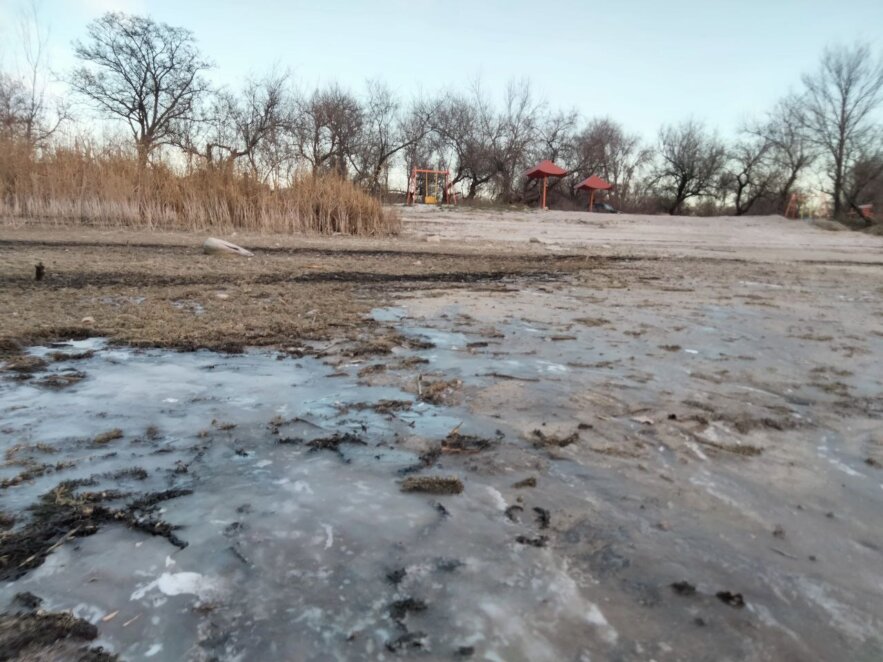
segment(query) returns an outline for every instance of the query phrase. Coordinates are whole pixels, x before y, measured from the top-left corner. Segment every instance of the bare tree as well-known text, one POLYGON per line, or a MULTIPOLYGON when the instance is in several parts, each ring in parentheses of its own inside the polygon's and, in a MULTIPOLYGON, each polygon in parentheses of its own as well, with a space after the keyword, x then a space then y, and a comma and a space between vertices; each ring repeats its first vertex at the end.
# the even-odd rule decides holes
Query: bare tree
POLYGON ((666 211, 672 215, 681 211, 685 201, 695 197, 713 195, 716 191, 726 160, 726 149, 716 136, 708 133, 703 125, 693 120, 689 120, 678 125, 662 127, 659 137, 659 161, 653 179, 654 184, 666 201, 666 211))
POLYGON ((46 50, 49 34, 41 19, 39 4, 35 0, 26 6, 19 24, 19 31, 26 71, 19 77, 0 73, 0 129, 5 134, 25 141, 32 149, 45 143, 69 117, 67 106, 62 100, 52 101, 47 91, 47 75, 46 50))
MULTIPOLYGON (((554 178, 549 182, 548 189, 572 197, 575 175, 572 174, 578 170, 577 140, 576 139, 577 127, 580 120, 579 113, 574 109, 567 111, 543 112, 538 118, 534 139, 527 151, 526 160, 528 166, 547 158, 570 172, 566 177, 554 178)), ((538 179, 524 179, 522 197, 525 202, 535 202, 541 197, 541 185, 538 179)))
POLYGON ((780 176, 780 172, 771 156, 773 147, 771 142, 761 136, 746 134, 730 149, 727 167, 722 176, 721 186, 724 191, 732 194, 736 216, 745 215, 762 199, 773 191, 780 176))
POLYGON ((745 131, 768 146, 768 157, 773 167, 779 172, 774 182, 775 190, 771 191, 773 207, 780 213, 787 208, 788 201, 800 175, 810 167, 817 157, 817 150, 809 139, 800 117, 800 98, 790 96, 777 103, 773 110, 761 121, 750 123, 745 131))
POLYGON ((23 139, 26 133, 26 129, 28 113, 27 102, 27 90, 22 81, 0 71, 0 137, 6 140, 23 139))
POLYGON ((507 85, 502 111, 496 118, 491 108, 481 108, 480 116, 485 135, 490 138, 492 163, 496 180, 498 197, 504 202, 513 202, 518 196, 518 191, 524 188, 520 175, 530 166, 530 146, 536 142, 544 104, 537 100, 527 79, 517 82, 511 82, 507 85))
POLYGON ((348 166, 356 151, 363 121, 363 114, 361 104, 355 96, 336 85, 327 88, 315 90, 311 95, 300 102, 295 127, 297 138, 297 145, 300 157, 310 165, 313 173, 326 172, 333 172, 345 177, 348 171, 348 166))
POLYGON ((870 203, 879 206, 883 201, 883 131, 878 130, 859 151, 852 160, 845 174, 843 191, 845 203, 861 218, 865 218, 860 205, 870 203))
POLYGON ((575 137, 575 160, 571 167, 576 175, 571 180, 572 193, 575 197, 575 185, 585 176, 596 174, 614 185, 614 194, 619 205, 628 200, 631 193, 633 180, 639 168, 648 163, 652 153, 647 147, 642 146, 640 137, 634 134, 627 134, 620 124, 608 118, 595 118, 575 137))
POLYGON ((829 192, 832 199, 834 217, 841 216, 844 205, 844 190, 846 175, 855 162, 862 147, 872 135, 874 128, 873 115, 883 100, 883 58, 875 59, 868 44, 850 46, 826 49, 817 72, 803 76, 804 92, 801 107, 801 120, 811 140, 824 151, 832 188, 829 192))
POLYGON ((453 165, 452 184, 466 182, 468 186, 466 198, 471 199, 475 198, 483 186, 491 180, 495 173, 493 161, 493 140, 495 136, 494 122, 488 117, 489 102, 481 98, 480 93, 473 92, 471 97, 449 94, 443 100, 433 120, 434 130, 438 137, 439 159, 453 165))
POLYGON ((379 81, 369 81, 366 99, 363 104, 363 118, 362 129, 353 161, 357 181, 376 194, 381 188, 381 179, 393 159, 400 153, 421 142, 430 130, 429 120, 432 114, 433 103, 416 99, 407 110, 403 110, 401 103, 387 86, 379 81))
POLYGON ((110 12, 89 24, 87 41, 75 43, 75 56, 84 63, 73 71, 70 82, 73 89, 92 103, 107 117, 124 119, 134 136, 139 163, 144 166, 155 147, 175 142, 177 126, 193 117, 196 101, 208 87, 201 75, 210 66, 200 55, 191 31, 155 22, 149 18, 110 12))
POLYGON ((288 73, 272 73, 262 78, 247 80, 241 93, 235 94, 225 90, 213 93, 207 109, 184 130, 180 131, 179 144, 186 152, 202 157, 210 168, 219 167, 231 172, 238 161, 245 161, 252 176, 264 178, 268 175, 267 169, 262 169, 259 163, 262 157, 261 148, 279 132, 289 129, 292 125, 291 108, 288 98, 288 73))

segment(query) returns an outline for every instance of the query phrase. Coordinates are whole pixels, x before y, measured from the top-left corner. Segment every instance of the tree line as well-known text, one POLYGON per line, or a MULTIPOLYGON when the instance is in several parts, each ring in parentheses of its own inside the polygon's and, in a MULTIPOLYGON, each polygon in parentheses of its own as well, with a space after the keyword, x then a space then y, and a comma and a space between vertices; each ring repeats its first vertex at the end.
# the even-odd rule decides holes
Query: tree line
MULTIPOLYGON (((672 213, 783 213, 792 194, 804 192, 806 180, 820 178, 834 217, 859 214, 863 203, 883 203, 883 126, 879 117, 883 96, 883 61, 864 43, 826 48, 815 70, 802 76, 797 87, 764 114, 740 126, 736 138, 726 141, 698 119, 663 126, 654 140, 647 140, 608 117, 586 118, 579 111, 555 109, 537 96, 528 81, 511 82, 496 100, 477 82, 457 90, 404 100, 381 81, 370 81, 359 94, 333 83, 308 91, 298 90, 288 73, 276 71, 244 81, 239 89, 217 88, 208 83, 209 64, 191 31, 143 17, 111 12, 93 21, 73 49, 79 63, 66 77, 73 94, 103 116, 128 128, 132 152, 142 169, 161 163, 191 170, 202 169, 246 177, 277 187, 286 185, 298 173, 333 174, 350 180, 374 195, 383 195, 403 186, 403 174, 413 166, 447 169, 464 199, 535 205, 538 198, 537 183, 523 178, 523 172, 541 159, 550 159, 567 170, 568 176, 550 182, 553 199, 562 206, 582 204, 575 187, 582 178, 594 173, 614 184, 612 202, 623 210, 672 213)), ((43 45, 38 27, 26 45, 29 76, 0 73, 0 139, 24 141, 37 153, 50 148, 63 126, 74 123, 69 107, 54 104, 39 84, 43 45)))

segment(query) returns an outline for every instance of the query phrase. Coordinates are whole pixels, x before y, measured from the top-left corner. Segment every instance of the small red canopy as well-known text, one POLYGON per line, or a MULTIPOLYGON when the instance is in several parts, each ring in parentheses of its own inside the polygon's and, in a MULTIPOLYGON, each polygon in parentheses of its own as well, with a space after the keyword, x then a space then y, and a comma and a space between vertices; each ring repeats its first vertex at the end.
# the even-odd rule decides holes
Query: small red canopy
POLYGON ((567 171, 551 162, 550 160, 543 160, 533 168, 524 173, 527 178, 535 179, 549 177, 562 177, 567 175, 567 171))
POLYGON ((592 175, 576 186, 576 189, 581 190, 608 190, 614 187, 612 184, 595 175, 592 175))

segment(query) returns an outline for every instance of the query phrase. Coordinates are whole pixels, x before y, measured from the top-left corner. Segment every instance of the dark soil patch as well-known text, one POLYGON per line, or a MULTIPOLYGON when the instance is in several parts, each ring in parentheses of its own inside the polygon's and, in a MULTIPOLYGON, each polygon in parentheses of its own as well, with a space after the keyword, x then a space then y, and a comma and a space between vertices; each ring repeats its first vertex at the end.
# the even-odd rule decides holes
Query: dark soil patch
POLYGON ((39 380, 37 384, 46 388, 61 389, 72 386, 84 380, 88 376, 84 372, 76 370, 68 370, 63 372, 51 374, 39 380))
POLYGON ((92 649, 85 645, 98 637, 98 629, 89 622, 66 613, 41 613, 0 613, 0 660, 18 659, 23 660, 87 660, 94 662, 118 660, 117 656, 109 654, 99 648, 92 649))
POLYGON ((17 373, 20 375, 28 375, 43 370, 47 367, 46 361, 37 357, 25 355, 19 355, 9 359, 3 369, 6 371, 17 373))
POLYGON ((389 606, 388 610, 390 617, 395 621, 400 623, 411 613, 425 611, 428 607, 427 603, 422 600, 409 597, 394 602, 389 606))
POLYGON ((95 352, 91 350, 81 352, 75 353, 53 352, 48 355, 48 358, 54 362, 63 362, 68 361, 83 360, 95 357, 95 352))
POLYGON ((537 481, 536 477, 529 477, 524 479, 513 484, 512 487, 517 489, 526 488, 533 488, 537 486, 537 481))
POLYGON ((417 492, 440 495, 453 495, 462 493, 464 487, 462 481, 456 477, 444 476, 411 476, 402 481, 400 489, 404 492, 417 492))

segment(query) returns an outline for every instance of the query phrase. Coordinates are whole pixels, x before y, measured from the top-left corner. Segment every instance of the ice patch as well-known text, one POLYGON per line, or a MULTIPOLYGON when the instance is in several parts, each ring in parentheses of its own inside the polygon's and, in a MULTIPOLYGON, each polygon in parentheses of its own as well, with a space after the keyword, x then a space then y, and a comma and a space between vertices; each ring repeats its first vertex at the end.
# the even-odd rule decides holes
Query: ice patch
POLYGON ((313 490, 307 482, 303 481, 294 481, 293 488, 294 492, 299 493, 314 494, 313 490))
POLYGON ((501 511, 505 511, 508 505, 501 493, 496 489, 490 486, 486 486, 486 490, 491 499, 493 505, 497 510, 501 511))
POLYGON ((132 601, 142 599, 146 594, 155 589, 167 596, 175 596, 185 594, 196 595, 202 598, 217 592, 219 588, 217 582, 198 573, 192 572, 182 572, 176 573, 164 572, 158 578, 135 590, 130 597, 132 601))
POLYGON ((609 623, 606 618, 597 605, 593 603, 589 603, 589 610, 585 617, 587 621, 598 628, 603 639, 611 645, 616 643, 618 639, 618 633, 609 623))

